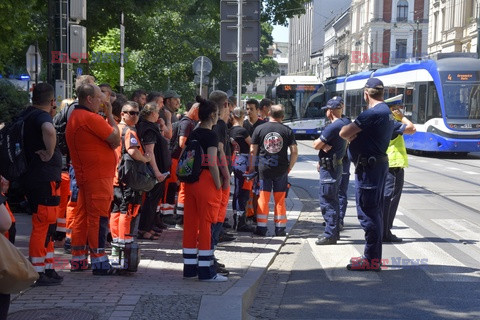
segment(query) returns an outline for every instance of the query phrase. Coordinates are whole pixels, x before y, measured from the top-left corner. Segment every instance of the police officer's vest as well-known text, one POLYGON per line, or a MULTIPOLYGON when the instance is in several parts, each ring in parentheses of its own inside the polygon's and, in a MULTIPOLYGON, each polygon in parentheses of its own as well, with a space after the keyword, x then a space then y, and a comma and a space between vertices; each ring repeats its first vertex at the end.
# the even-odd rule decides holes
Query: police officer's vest
POLYGON ((387 153, 389 161, 389 168, 396 168, 398 167, 403 168, 408 167, 408 159, 404 139, 402 135, 398 135, 395 139, 391 140, 387 149, 387 153))

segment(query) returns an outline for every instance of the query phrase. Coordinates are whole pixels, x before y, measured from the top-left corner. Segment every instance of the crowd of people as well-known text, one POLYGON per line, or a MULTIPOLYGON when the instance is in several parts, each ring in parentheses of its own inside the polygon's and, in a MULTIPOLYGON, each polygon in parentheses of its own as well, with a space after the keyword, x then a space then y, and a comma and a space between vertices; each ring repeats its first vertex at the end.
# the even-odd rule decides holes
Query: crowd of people
POLYGON ((236 239, 229 229, 265 236, 270 194, 273 188, 275 203, 275 236, 285 236, 287 176, 297 158, 296 142, 292 130, 282 124, 284 109, 267 99, 246 101, 246 109, 236 106, 236 99, 219 90, 211 92, 207 100, 197 96, 196 101, 186 104, 186 111, 180 114, 181 98, 174 90, 148 93, 140 89, 133 92, 130 99, 119 93, 115 93, 108 84, 97 85, 93 76, 83 75, 76 79, 76 100, 64 101, 57 112, 53 86, 44 83, 38 84, 33 91, 32 105, 22 113, 26 123, 24 136, 27 160, 29 164, 28 172, 20 179, 32 214, 32 231, 30 236, 29 259, 39 275, 36 286, 50 286, 62 284, 63 277, 54 269, 54 241, 64 241, 63 250, 71 255, 70 272, 90 270, 95 275, 111 275, 124 273, 118 257, 123 247, 137 239, 155 241, 167 227, 183 228, 184 279, 197 278, 203 281, 226 281, 229 273, 227 268, 215 258, 214 251, 218 243, 236 239), (119 177, 118 166, 126 155, 136 162, 147 164, 156 179, 154 186, 146 192, 135 189, 119 177), (176 172, 179 160, 188 143, 197 139, 203 149, 202 168, 198 181, 191 183, 178 181, 176 172), (231 183, 233 216, 227 219, 231 183))
MULTIPOLYGON (((118 257, 123 247, 137 239, 153 241, 169 226, 183 229, 183 278, 213 282, 227 281, 228 269, 215 258, 215 248, 221 242, 236 239, 227 229, 267 236, 270 197, 273 191, 275 236, 285 236, 287 223, 285 200, 289 188, 288 175, 297 161, 298 149, 292 129, 282 124, 285 111, 283 105, 273 105, 269 99, 246 101, 246 109, 235 104, 236 99, 221 91, 213 91, 206 100, 199 96, 180 114, 180 95, 171 89, 164 93, 136 90, 129 101, 125 95, 113 92, 108 84, 96 85, 93 76, 83 75, 76 80, 76 100, 65 102, 57 114, 54 87, 45 83, 36 84, 33 93, 32 104, 21 113, 25 123, 24 142, 29 170, 20 178, 32 215, 32 227, 29 246, 29 259, 39 275, 36 286, 59 286, 64 278, 54 270, 54 241, 64 241, 64 252, 71 254, 70 272, 82 272, 91 269, 93 275, 115 275, 124 271, 118 257), (124 156, 149 166, 156 182, 146 193, 135 189, 119 177, 118 167, 124 156), (180 182, 176 174, 182 156, 189 143, 198 143, 202 150, 201 172, 195 182, 180 182), (233 215, 231 222, 226 216, 231 194, 233 215), (108 242, 112 252, 106 252, 108 242), (232 178, 234 191, 230 192, 232 178)), ((371 77, 365 85, 364 98, 368 106, 353 122, 342 114, 344 102, 341 97, 331 98, 323 109, 330 122, 312 146, 319 151, 320 205, 326 228, 315 244, 322 245, 336 244, 343 229, 351 161, 355 166, 355 185, 357 214, 366 239, 364 255, 350 260, 348 270, 381 270, 382 242, 402 242, 391 231, 403 184, 403 170, 408 164, 405 146, 402 135, 415 133, 415 126, 400 112, 402 96, 383 101, 383 82, 371 77)), ((15 219, 4 196, 8 189, 8 181, 2 178, 0 201, 0 230, 13 244, 15 240, 15 219)), ((9 296, 0 294, 0 303, 8 305, 9 296)))

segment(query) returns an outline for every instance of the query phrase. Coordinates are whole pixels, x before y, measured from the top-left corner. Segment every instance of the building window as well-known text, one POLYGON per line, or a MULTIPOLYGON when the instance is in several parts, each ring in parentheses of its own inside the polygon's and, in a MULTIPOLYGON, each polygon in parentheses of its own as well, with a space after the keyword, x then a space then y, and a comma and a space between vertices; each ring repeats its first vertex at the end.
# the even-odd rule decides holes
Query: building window
POLYGON ((395 54, 396 59, 406 59, 407 55, 407 39, 397 39, 396 42, 396 56, 395 54))
POLYGON ((399 0, 397 4, 397 21, 407 21, 408 19, 408 2, 405 0, 399 0))

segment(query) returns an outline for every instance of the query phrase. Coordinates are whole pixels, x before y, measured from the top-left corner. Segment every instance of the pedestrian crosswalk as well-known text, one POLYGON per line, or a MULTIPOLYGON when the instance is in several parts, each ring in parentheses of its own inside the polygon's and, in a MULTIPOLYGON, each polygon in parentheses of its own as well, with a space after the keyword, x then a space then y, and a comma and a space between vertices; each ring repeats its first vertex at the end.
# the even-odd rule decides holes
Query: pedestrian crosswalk
POLYGON ((439 234, 433 237, 421 235, 423 231, 414 224, 408 226, 408 216, 398 211, 395 226, 394 233, 405 241, 401 243, 384 244, 382 261, 383 265, 382 272, 354 272, 346 270, 346 265, 351 257, 358 257, 362 255, 364 242, 363 233, 354 217, 347 217, 346 225, 358 225, 358 229, 350 228, 342 234, 342 239, 335 245, 321 246, 315 245, 316 235, 306 240, 313 254, 329 281, 361 281, 378 282, 390 272, 401 270, 408 272, 422 273, 435 282, 480 282, 480 254, 475 254, 480 252, 480 226, 463 219, 431 219, 430 223, 440 228, 435 229, 439 234), (468 250, 464 248, 468 244, 468 250))

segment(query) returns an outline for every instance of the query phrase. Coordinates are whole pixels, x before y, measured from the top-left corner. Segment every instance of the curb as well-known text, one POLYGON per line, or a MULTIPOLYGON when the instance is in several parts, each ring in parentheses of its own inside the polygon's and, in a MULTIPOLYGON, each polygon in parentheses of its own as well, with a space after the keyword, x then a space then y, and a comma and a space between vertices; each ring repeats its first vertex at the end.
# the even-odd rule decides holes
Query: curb
MULTIPOLYGON (((281 243, 275 242, 271 244, 272 237, 265 248, 272 249, 272 253, 267 253, 257 257, 252 263, 243 277, 236 282, 231 288, 221 295, 203 295, 202 297, 197 320, 204 320, 217 319, 215 320, 249 319, 248 310, 252 303, 258 287, 267 270, 286 241, 286 237, 284 237, 281 243)), ((293 204, 292 209, 287 213, 288 219, 286 229, 288 234, 297 221, 303 207, 302 203, 290 187, 288 198, 293 204)), ((277 241, 280 237, 274 237, 277 241)))

